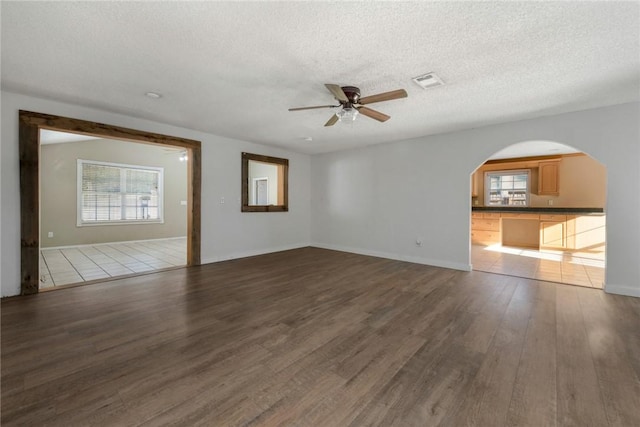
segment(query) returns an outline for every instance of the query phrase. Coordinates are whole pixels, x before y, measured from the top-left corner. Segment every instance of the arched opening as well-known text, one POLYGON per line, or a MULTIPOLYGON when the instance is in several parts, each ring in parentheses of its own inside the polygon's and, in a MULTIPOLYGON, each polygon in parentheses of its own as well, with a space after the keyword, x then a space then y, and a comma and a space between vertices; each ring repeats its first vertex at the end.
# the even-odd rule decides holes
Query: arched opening
POLYGON ((607 171, 604 165, 587 154, 573 147, 553 141, 526 141, 511 145, 495 153, 471 173, 471 202, 470 259, 473 270, 602 289, 605 281, 606 249, 606 184, 607 171))

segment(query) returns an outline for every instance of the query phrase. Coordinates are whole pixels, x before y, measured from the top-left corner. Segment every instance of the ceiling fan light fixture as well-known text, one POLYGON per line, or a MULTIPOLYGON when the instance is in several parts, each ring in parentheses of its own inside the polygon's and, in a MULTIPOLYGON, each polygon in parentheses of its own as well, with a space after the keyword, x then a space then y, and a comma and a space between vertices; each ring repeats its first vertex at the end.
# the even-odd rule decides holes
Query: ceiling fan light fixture
POLYGON ((340 121, 351 122, 355 121, 355 120, 359 113, 357 109, 353 107, 344 107, 342 108, 336 112, 336 115, 340 121))

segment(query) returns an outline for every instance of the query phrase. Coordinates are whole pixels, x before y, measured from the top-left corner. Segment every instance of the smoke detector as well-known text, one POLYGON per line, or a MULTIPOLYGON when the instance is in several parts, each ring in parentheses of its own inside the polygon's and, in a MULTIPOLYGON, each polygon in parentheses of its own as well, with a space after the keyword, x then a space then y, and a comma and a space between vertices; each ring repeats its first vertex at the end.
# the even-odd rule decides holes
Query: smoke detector
POLYGON ((432 73, 427 73, 413 78, 412 80, 417 84, 424 89, 428 89, 444 85, 444 83, 435 73, 431 72, 432 73))

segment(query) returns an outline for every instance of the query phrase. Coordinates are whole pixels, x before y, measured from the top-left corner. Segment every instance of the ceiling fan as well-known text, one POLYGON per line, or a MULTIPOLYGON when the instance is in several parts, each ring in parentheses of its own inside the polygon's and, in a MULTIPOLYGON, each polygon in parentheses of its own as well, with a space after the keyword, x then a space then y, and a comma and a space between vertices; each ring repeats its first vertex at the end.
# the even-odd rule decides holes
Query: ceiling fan
POLYGON ((359 88, 352 86, 341 86, 334 84, 325 84, 326 88, 333 94, 339 105, 328 105, 294 108, 290 108, 289 111, 296 111, 312 109, 343 107, 326 122, 324 126, 332 126, 337 122, 343 120, 354 120, 359 113, 384 123, 390 116, 364 106, 373 103, 403 98, 407 97, 407 92, 403 89, 386 92, 361 98, 359 88))

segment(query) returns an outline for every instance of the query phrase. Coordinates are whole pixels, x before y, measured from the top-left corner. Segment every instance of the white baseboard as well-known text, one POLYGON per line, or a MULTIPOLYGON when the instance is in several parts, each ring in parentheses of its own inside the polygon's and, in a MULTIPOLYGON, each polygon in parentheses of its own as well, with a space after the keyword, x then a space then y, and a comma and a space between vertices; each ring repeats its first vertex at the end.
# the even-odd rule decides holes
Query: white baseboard
POLYGON ((411 256, 402 255, 391 253, 378 251, 374 251, 358 248, 346 247, 338 245, 319 243, 312 243, 311 246, 326 249, 352 253, 389 259, 426 265, 446 268, 464 271, 471 271, 471 264, 458 263, 441 260, 437 260, 411 256))
POLYGON ((268 248, 245 251, 222 255, 215 257, 201 257, 201 264, 206 264, 220 262, 235 259, 243 258, 277 252, 308 247, 311 245, 307 242, 308 243, 301 243, 281 246, 268 248))
POLYGON ((150 239, 136 240, 119 241, 99 243, 92 243, 72 245, 51 247, 41 247, 40 250, 54 250, 74 248, 81 247, 98 246, 115 244, 132 243, 150 242, 166 240, 171 240, 186 239, 187 236, 183 236, 179 237, 171 237, 150 239))
POLYGON ((639 297, 640 299, 640 287, 633 287, 624 285, 612 284, 605 284, 604 290, 607 293, 622 295, 626 296, 639 297))

